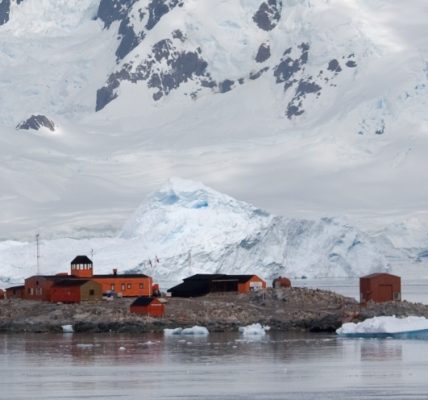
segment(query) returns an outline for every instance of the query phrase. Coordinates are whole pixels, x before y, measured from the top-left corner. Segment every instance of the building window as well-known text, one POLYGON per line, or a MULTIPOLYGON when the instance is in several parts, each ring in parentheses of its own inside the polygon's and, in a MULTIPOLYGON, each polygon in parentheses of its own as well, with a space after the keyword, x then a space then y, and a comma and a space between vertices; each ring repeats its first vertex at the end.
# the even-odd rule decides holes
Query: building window
POLYGON ((115 283, 111 284, 111 290, 114 291, 115 291, 115 284, 113 284, 115 283))
POLYGON ((123 282, 121 285, 121 290, 124 291, 125 291, 125 285, 123 282))
POLYGON ((130 283, 128 283, 127 286, 128 289, 131 289, 132 288, 132 284, 130 283))
POLYGON ((92 288, 89 292, 89 296, 94 296, 95 294, 95 292, 92 288))
POLYGON ((28 294, 31 294, 31 288, 28 288, 27 290, 28 294))
POLYGON ((140 289, 143 289, 144 287, 143 283, 140 283, 139 286, 140 289))

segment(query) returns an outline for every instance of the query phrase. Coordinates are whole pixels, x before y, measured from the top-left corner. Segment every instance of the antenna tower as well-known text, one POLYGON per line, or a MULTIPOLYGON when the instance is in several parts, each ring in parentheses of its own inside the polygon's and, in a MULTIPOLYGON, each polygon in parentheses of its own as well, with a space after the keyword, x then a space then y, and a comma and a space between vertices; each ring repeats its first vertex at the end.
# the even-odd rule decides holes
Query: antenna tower
POLYGON ((40 235, 38 232, 36 235, 36 259, 37 275, 41 274, 40 273, 40 256, 39 239, 40 235))

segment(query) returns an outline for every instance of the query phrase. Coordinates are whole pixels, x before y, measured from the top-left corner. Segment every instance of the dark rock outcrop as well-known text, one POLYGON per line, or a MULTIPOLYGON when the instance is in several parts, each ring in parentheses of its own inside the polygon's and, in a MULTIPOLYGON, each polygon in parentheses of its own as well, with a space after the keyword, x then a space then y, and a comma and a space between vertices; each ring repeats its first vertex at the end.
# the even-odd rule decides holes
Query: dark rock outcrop
MULTIPOLYGON (((116 21, 120 21, 118 33, 120 38, 120 42, 116 52, 117 61, 124 59, 127 55, 143 41, 146 35, 144 30, 136 32, 130 19, 130 13, 137 0, 101 0, 96 17, 104 22, 104 28, 109 29, 112 23, 116 21)), ((141 21, 147 19, 145 26, 145 30, 151 30, 159 22, 163 15, 167 14, 169 11, 177 6, 183 6, 183 0, 152 0, 145 9, 138 9, 138 15, 141 21)))
POLYGON ((190 80, 198 79, 201 87, 215 87, 216 83, 212 81, 211 77, 207 72, 207 62, 201 57, 201 49, 197 47, 194 51, 178 50, 177 44, 185 40, 183 35, 177 35, 176 30, 171 39, 164 39, 154 44, 149 55, 145 60, 135 67, 130 63, 124 65, 120 71, 111 74, 105 86, 97 91, 96 112, 105 107, 111 101, 117 97, 117 91, 122 81, 129 81, 135 83, 141 81, 146 81, 148 87, 156 90, 152 97, 155 101, 160 100, 164 95, 168 95, 172 90, 176 89, 182 84, 190 80), (159 68, 159 65, 163 65, 167 67, 159 68))
POLYGON ((268 43, 263 43, 259 48, 255 60, 256 58, 256 62, 261 63, 262 63, 268 60, 270 57, 271 56, 270 47, 268 43))
POLYGON ((269 31, 275 28, 281 18, 282 4, 282 0, 267 0, 262 3, 257 11, 253 17, 253 20, 261 30, 269 31))
POLYGON ((51 131, 55 131, 55 126, 54 122, 45 116, 43 115, 32 115, 32 116, 24 121, 23 121, 16 126, 16 129, 23 130, 38 130, 43 127, 47 128, 51 131))

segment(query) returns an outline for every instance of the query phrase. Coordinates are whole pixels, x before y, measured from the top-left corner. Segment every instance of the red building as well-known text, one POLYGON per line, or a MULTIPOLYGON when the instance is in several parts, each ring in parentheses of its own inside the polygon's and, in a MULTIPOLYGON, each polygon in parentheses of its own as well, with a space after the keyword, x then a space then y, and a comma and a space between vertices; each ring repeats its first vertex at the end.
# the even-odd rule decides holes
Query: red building
POLYGON ((375 273, 360 278, 360 301, 363 305, 369 301, 379 302, 396 301, 401 301, 401 277, 385 273, 375 273))
POLYGON ((273 280, 272 287, 275 288, 287 288, 291 287, 291 283, 290 279, 283 277, 279 277, 273 280))
POLYGON ((154 317, 163 317, 165 313, 165 304, 158 299, 159 298, 142 296, 138 298, 131 304, 130 308, 130 312, 139 314, 144 315, 148 315, 154 317))
POLYGON ((50 290, 50 302, 75 303, 79 303, 82 301, 93 301, 102 299, 102 289, 100 284, 94 281, 81 279, 66 279, 55 283, 50 290))
POLYGON ((5 293, 1 288, 0 290, 0 300, 3 300, 5 297, 5 293))
POLYGON ((7 288, 6 289, 6 297, 7 299, 18 298, 22 299, 24 296, 25 286, 23 285, 18 285, 20 286, 15 286, 7 288))

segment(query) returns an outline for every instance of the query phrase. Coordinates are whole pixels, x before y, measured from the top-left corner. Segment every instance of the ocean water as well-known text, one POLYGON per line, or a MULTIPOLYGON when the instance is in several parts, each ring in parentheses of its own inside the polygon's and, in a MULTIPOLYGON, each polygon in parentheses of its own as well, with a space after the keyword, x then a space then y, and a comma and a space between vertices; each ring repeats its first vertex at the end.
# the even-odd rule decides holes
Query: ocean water
POLYGON ((244 338, 238 333, 212 333, 205 337, 165 337, 161 334, 124 335, 112 334, 89 335, 85 334, 0 334, 0 399, 217 399, 294 399, 299 400, 338 399, 389 399, 428 399, 428 341, 380 339, 342 339, 333 334, 285 333, 269 332, 264 337, 244 338))

